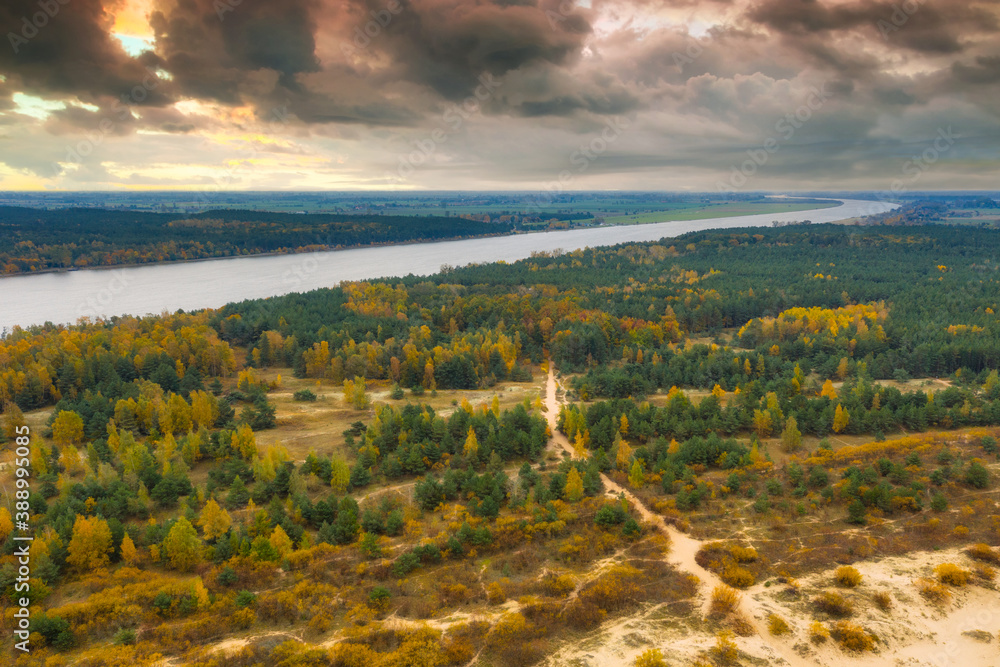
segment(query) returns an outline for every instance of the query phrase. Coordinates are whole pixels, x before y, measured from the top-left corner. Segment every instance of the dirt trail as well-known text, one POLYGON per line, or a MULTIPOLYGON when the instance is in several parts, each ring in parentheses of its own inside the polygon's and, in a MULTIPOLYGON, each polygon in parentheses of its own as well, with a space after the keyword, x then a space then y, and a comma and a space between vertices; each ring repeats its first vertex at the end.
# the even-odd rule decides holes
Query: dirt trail
MULTIPOLYGON (((702 599, 701 610, 702 616, 707 616, 711 602, 711 592, 714 587, 723 583, 719 577, 696 562, 695 556, 704 542, 682 532, 666 522, 662 516, 653 512, 631 492, 602 474, 601 478, 608 494, 615 496, 623 495, 636 510, 644 521, 668 536, 671 545, 666 560, 681 572, 694 575, 699 581, 699 594, 702 599)), ((768 653, 780 663, 785 663, 794 667, 813 667, 816 663, 805 660, 784 642, 762 632, 757 620, 765 618, 767 614, 750 594, 752 590, 745 593, 741 603, 741 610, 756 632, 757 637, 750 640, 754 650, 768 653)), ((558 387, 553 366, 550 362, 545 399, 546 415, 552 434, 552 441, 572 458, 575 453, 567 437, 557 430, 558 416, 562 403, 557 396, 558 387)))

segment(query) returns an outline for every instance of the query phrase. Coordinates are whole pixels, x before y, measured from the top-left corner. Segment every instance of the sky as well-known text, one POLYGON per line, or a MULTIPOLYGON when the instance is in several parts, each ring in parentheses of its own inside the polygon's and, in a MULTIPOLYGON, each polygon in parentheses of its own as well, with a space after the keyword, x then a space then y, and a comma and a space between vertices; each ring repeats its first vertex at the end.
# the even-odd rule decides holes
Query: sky
POLYGON ((565 191, 579 189, 734 191, 997 189, 1000 161, 1000 0, 73 0, 3 0, 0 20, 0 190, 372 190, 473 189, 565 191))

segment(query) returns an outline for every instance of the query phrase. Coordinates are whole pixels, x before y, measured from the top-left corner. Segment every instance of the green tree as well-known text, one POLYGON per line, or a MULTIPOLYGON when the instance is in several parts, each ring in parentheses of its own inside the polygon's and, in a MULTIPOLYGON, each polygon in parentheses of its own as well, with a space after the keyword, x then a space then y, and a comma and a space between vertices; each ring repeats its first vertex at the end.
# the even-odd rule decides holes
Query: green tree
POLYGON ((202 544, 193 525, 185 517, 181 517, 172 526, 162 544, 164 556, 168 559, 173 568, 183 571, 188 571, 201 560, 201 550, 202 544))

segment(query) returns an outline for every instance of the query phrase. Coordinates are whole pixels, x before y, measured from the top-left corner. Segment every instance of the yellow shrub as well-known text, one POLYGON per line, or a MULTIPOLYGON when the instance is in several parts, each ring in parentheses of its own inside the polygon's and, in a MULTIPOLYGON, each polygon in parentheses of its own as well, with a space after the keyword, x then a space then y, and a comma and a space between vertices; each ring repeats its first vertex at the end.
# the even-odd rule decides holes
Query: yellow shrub
POLYGON ((862 576, 857 569, 848 565, 837 568, 834 575, 835 581, 841 586, 852 588, 861 584, 862 580, 862 576))
POLYGON ((711 594, 710 610, 713 615, 725 615, 734 612, 739 606, 742 596, 738 591, 728 586, 720 585, 714 588, 711 594))
POLYGON ((563 597, 567 595, 574 589, 576 585, 572 576, 565 574, 563 575, 549 575, 542 580, 543 587, 547 594, 556 597, 563 597))
POLYGON ((968 556, 974 559, 995 564, 1000 564, 1000 555, 988 545, 984 543, 978 543, 970 547, 966 552, 968 556))
POLYGON ((862 627, 847 621, 839 621, 833 625, 831 632, 831 636, 840 644, 843 649, 855 652, 875 651, 875 641, 874 637, 868 634, 862 627))
POLYGON ((773 613, 768 616, 768 627, 771 634, 777 636, 788 634, 792 631, 784 619, 773 613))
POLYGON ((662 652, 658 649, 650 649, 636 657, 634 664, 635 667, 667 667, 667 664, 663 657, 662 652))
POLYGON ((735 644, 732 640, 732 633, 728 631, 724 630, 718 633, 716 644, 711 650, 711 652, 716 661, 725 665, 735 663, 738 657, 738 650, 735 644))
POLYGON ((487 599, 490 604, 496 605, 504 603, 507 599, 507 596, 502 585, 498 582, 492 582, 486 586, 487 599))
POLYGON ((809 636, 811 641, 816 644, 824 643, 826 641, 830 638, 830 632, 823 624, 818 621, 813 621, 809 629, 809 636))
POLYGON ((943 563, 935 567, 935 573, 938 579, 942 583, 958 587, 964 586, 968 583, 970 572, 952 563, 943 563))
POLYGON ((736 545, 730 547, 729 552, 736 561, 742 563, 749 563, 756 562, 758 558, 758 552, 752 547, 743 547, 736 545))
POLYGON ((873 597, 875 604, 883 611, 888 612, 893 605, 892 599, 889 593, 884 591, 879 591, 874 594, 873 597))
POLYGON ((244 608, 234 612, 230 618, 230 623, 233 628, 244 630, 249 628, 256 622, 257 618, 255 613, 252 609, 244 608))
POLYGON ((852 602, 839 593, 830 591, 825 591, 814 599, 815 606, 820 610, 832 616, 841 617, 853 615, 854 610, 852 602))
POLYGON ((929 601, 938 604, 945 604, 950 600, 951 594, 950 590, 942 584, 936 581, 925 578, 917 579, 916 585, 921 595, 929 601))
POLYGON ((755 577, 749 570, 730 563, 720 575, 720 578, 728 585, 738 588, 747 588, 755 583, 755 577))

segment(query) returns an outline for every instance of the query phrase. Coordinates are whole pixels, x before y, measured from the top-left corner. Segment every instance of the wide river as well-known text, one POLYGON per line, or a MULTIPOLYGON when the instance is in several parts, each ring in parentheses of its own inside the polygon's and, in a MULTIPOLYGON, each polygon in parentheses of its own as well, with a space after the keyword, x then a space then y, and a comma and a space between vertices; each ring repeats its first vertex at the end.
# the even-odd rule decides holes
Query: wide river
POLYGON ((815 223, 832 222, 889 211, 895 205, 873 201, 843 200, 840 206, 816 210, 596 228, 452 241, 363 248, 292 255, 245 257, 155 265, 0 277, 0 331, 48 322, 71 323, 83 317, 157 313, 222 306, 227 303, 335 286, 341 281, 432 274, 446 264, 454 266, 502 260, 511 261, 527 258, 534 251, 570 250, 637 241, 653 241, 689 232, 709 229, 767 226, 773 221, 789 222, 809 220, 815 223))

